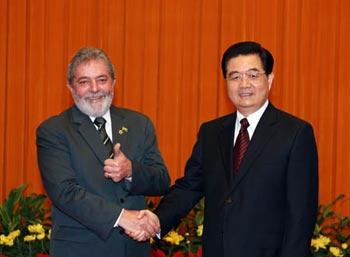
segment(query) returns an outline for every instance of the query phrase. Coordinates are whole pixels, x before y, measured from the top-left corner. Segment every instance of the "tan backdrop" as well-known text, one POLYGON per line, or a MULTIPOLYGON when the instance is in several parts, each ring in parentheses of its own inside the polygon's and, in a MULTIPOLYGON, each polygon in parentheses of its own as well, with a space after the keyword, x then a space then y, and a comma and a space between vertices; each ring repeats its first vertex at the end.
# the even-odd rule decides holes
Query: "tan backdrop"
MULTIPOLYGON (((202 122, 234 110, 226 97, 225 84, 220 72, 220 59, 223 52, 231 43, 243 40, 257 40, 271 50, 276 59, 274 84, 271 95, 272 102, 279 107, 311 122, 315 129, 319 149, 320 169, 320 198, 322 202, 328 201, 341 192, 350 196, 350 153, 346 146, 350 144, 350 117, 349 113, 350 81, 349 71, 350 63, 350 1, 346 0, 240 0, 34 0, 0 0, 0 199, 4 198, 10 189, 22 183, 30 183, 30 191, 43 192, 36 161, 35 130, 41 121, 71 105, 72 101, 65 85, 65 72, 68 61, 74 52, 82 46, 90 45, 104 48, 111 57, 117 69, 117 83, 115 104, 141 111, 150 116, 156 125, 160 147, 170 171, 173 181, 182 174, 184 165, 193 145, 197 130, 202 122)), ((343 210, 349 212, 350 208, 343 205, 343 210)))

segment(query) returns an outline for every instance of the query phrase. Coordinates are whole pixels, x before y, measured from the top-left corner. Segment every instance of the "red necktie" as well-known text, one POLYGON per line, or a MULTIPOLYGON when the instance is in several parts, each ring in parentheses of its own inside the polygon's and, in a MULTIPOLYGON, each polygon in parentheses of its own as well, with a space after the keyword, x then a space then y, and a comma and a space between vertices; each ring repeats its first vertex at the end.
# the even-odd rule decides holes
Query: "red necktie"
POLYGON ((249 127, 249 123, 247 119, 243 118, 240 122, 241 123, 241 127, 234 146, 233 155, 233 171, 236 172, 239 170, 240 165, 245 153, 247 150, 249 143, 249 135, 247 129, 249 127))

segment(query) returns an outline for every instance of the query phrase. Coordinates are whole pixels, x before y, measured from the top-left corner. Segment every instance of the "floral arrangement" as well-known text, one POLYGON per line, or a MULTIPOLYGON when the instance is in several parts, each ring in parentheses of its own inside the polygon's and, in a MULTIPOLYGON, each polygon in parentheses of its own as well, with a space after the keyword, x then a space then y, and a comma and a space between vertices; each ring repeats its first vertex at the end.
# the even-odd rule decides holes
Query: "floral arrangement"
MULTIPOLYGON (((153 251, 152 257, 164 257, 168 256, 181 257, 198 257, 202 256, 201 251, 201 239, 203 231, 204 211, 204 199, 201 199, 200 201, 182 221, 176 230, 172 230, 165 236, 160 240, 151 240, 153 251)), ((153 209, 154 204, 150 203, 148 208, 153 209)))
MULTIPOLYGON (((23 185, 12 190, 4 203, 0 205, 0 257, 4 256, 11 257, 37 257, 48 256, 49 251, 50 229, 50 217, 48 209, 44 208, 46 197, 43 195, 31 194, 25 197, 23 194, 27 186, 23 185)), ((318 217, 310 247, 310 255, 313 257, 350 257, 350 216, 344 216, 334 210, 337 204, 348 202, 344 195, 340 195, 330 203, 319 206, 318 217)), ((201 257, 201 238, 203 230, 204 210, 204 200, 202 199, 181 222, 177 229, 171 231, 164 237, 160 240, 151 240, 153 250, 152 257, 201 257)), ((149 208, 154 210, 154 203, 149 200, 149 208)))
POLYGON ((313 257, 350 257, 350 248, 349 244, 350 234, 350 216, 344 216, 334 211, 335 205, 341 201, 344 202, 345 195, 340 195, 329 204, 321 205, 319 207, 317 222, 316 227, 315 225, 314 235, 311 242, 311 251, 313 257))
POLYGON ((21 185, 10 192, 4 203, 0 205, 0 256, 15 257, 27 257, 40 256, 40 254, 48 254, 50 234, 49 217, 48 210, 44 208, 44 203, 47 198, 43 195, 31 194, 27 196, 22 195, 27 187, 26 185, 21 185))
MULTIPOLYGON (((340 194, 337 198, 330 203, 319 206, 317 221, 310 247, 310 255, 313 257, 350 257, 350 216, 344 216, 334 211, 336 204, 346 201, 345 196, 340 194)), ((202 199, 186 217, 182 221, 177 229, 169 232, 162 240, 152 241, 152 245, 154 250, 153 257, 166 257, 201 256, 201 237, 203 229, 203 219, 204 203, 202 199)), ((149 206, 153 209, 153 203, 149 206)))

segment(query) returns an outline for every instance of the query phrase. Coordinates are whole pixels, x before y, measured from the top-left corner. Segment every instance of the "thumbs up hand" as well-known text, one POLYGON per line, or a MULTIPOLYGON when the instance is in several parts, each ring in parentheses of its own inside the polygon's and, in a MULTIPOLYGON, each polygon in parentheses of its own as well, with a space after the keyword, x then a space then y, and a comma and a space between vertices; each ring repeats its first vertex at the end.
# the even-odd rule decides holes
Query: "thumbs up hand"
POLYGON ((114 155, 113 159, 108 159, 104 161, 104 176, 107 178, 111 178, 114 182, 118 182, 125 178, 126 177, 131 177, 132 173, 132 164, 130 160, 125 156, 121 149, 121 147, 120 143, 118 143, 114 146, 113 151, 114 155))

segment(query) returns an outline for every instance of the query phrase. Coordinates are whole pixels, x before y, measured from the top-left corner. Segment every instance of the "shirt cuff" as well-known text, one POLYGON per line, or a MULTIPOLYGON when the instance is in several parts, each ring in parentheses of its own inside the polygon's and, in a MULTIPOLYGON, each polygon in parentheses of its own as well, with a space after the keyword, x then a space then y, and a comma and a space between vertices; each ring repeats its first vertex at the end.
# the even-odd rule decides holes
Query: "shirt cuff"
POLYGON ((124 208, 123 208, 120 213, 120 214, 113 227, 118 227, 119 226, 119 222, 122 215, 124 211, 124 208))

